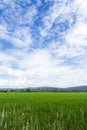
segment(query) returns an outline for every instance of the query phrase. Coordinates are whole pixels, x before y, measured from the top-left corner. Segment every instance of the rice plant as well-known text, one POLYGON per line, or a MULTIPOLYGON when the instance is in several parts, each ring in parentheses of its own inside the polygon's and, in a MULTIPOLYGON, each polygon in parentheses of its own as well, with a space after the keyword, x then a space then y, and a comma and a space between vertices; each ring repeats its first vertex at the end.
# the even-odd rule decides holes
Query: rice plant
POLYGON ((36 92, 30 93, 16 92, 12 93, 11 92, 7 93, 0 93, 0 130, 87 130, 87 93, 56 93, 42 92, 44 93, 39 92, 35 93, 36 92))

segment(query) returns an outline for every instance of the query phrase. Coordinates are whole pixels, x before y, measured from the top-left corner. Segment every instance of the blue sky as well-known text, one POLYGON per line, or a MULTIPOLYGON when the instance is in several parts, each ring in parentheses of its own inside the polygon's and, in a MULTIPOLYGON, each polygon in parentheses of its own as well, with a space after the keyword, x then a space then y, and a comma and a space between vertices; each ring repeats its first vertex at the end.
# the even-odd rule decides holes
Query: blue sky
POLYGON ((87 71, 87 0, 83 1, 84 0, 1 0, 0 3, 0 87, 11 87, 16 88, 27 87, 44 86, 65 87, 81 85, 87 85, 87 75, 86 77, 87 71))

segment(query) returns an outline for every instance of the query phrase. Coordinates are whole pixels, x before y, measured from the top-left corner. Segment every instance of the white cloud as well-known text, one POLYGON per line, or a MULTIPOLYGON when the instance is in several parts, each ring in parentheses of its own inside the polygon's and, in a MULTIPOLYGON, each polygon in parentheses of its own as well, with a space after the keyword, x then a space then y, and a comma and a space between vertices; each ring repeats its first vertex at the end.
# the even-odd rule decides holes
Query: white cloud
POLYGON ((43 37, 47 35, 54 22, 59 15, 63 12, 64 12, 65 4, 64 7, 59 6, 58 4, 54 2, 53 7, 52 5, 48 12, 46 16, 45 14, 45 17, 43 19, 44 27, 40 30, 41 34, 43 37))
POLYGON ((27 11, 24 11, 21 6, 17 5, 18 4, 14 2, 16 1, 8 1, 9 0, 5 1, 6 0, 2 1, 3 5, 3 6, 8 5, 8 9, 7 7, 3 12, 4 17, 1 19, 0 30, 0 39, 7 39, 5 40, 9 41, 15 46, 19 48, 26 47, 26 48, 32 44, 32 34, 30 32, 30 26, 31 24, 32 25, 34 20, 34 16, 37 14, 37 10, 35 6, 33 5, 28 8, 27 11), (25 27, 26 24, 29 24, 29 26, 27 26, 25 27), (10 4, 8 3, 10 2, 10 4), (5 17, 5 21, 4 19, 5 17))
POLYGON ((80 56, 83 56, 85 54, 85 50, 83 48, 79 47, 69 46, 69 47, 64 45, 62 46, 58 49, 56 53, 58 53, 59 58, 60 57, 64 57, 63 56, 67 58, 72 58, 80 56))
MULTIPOLYGON (((21 87, 38 86, 54 86, 61 87, 80 85, 85 84, 87 83, 86 76, 87 70, 86 68, 80 69, 75 70, 75 69, 68 67, 63 67, 65 66, 61 67, 57 66, 49 67, 45 66, 47 67, 41 67, 41 65, 38 69, 35 65, 34 67, 36 68, 29 69, 28 67, 27 71, 24 71, 24 75, 20 75, 19 77, 17 76, 16 78, 10 79, 12 78, 4 79, 0 79, 0 85, 2 88, 2 84, 4 86, 8 84, 8 88, 9 87, 21 87), (6 82, 7 84, 5 84, 6 82)), ((15 74, 18 75, 19 75, 19 71, 16 71, 15 74)), ((14 74, 11 70, 11 74, 14 75, 14 74)))
POLYGON ((37 13, 37 10, 35 6, 34 5, 30 7, 27 11, 23 17, 22 21, 23 21, 24 24, 28 24, 26 23, 30 24, 28 23, 32 24, 34 19, 34 17, 37 13))
MULTIPOLYGON (((52 25, 56 22, 57 23, 65 22, 66 19, 67 21, 68 19, 69 23, 67 23, 71 25, 73 21, 72 14, 76 12, 77 8, 74 8, 74 3, 72 2, 67 2, 67 0, 63 1, 56 1, 56 0, 52 3, 54 4, 49 8, 48 12, 47 12, 42 20, 43 22, 44 27, 41 28, 40 31, 41 36, 44 37, 50 34, 51 31, 53 33, 51 29, 52 25)), ((58 31, 60 30, 55 30, 58 31)))
POLYGON ((85 23, 81 23, 83 22, 79 23, 79 21, 75 26, 74 28, 69 30, 65 37, 66 37, 66 41, 71 44, 73 45, 80 46, 87 46, 87 24, 85 23))
MULTIPOLYGON (((0 26, 0 39, 5 39, 10 42, 12 42, 10 43, 18 49, 9 49, 4 52, 0 52, 0 87, 19 87, 40 86, 52 86, 63 87, 80 85, 87 84, 87 66, 86 68, 87 60, 86 48, 87 46, 87 37, 86 12, 87 12, 86 8, 87 2, 83 2, 82 0, 77 0, 71 3, 66 4, 67 1, 59 1, 55 0, 53 5, 52 6, 46 14, 42 19, 43 23, 43 27, 39 27, 39 30, 42 37, 40 38, 42 39, 54 32, 50 30, 54 22, 64 22, 66 19, 70 21, 69 22, 70 26, 73 20, 71 16, 72 12, 76 12, 76 23, 63 34, 64 41, 61 45, 61 41, 56 41, 54 38, 54 42, 49 44, 48 48, 42 49, 37 49, 30 51, 27 50, 31 48, 29 47, 34 44, 32 34, 30 30, 30 26, 26 27, 26 28, 22 26, 19 27, 19 25, 30 23, 33 24, 34 18, 37 14, 37 10, 35 6, 31 6, 25 14, 24 14, 22 18, 20 14, 22 12, 21 8, 17 7, 18 8, 18 12, 14 10, 16 5, 13 1, 10 5, 11 6, 12 4, 12 10, 10 11, 7 10, 3 13, 7 14, 10 13, 11 15, 11 20, 12 20, 18 23, 17 24, 13 32, 9 31, 11 29, 9 25, 3 21, 3 22, 0 26), (62 63, 68 59, 70 59, 76 63, 76 66, 62 63), (15 11, 15 16, 12 12, 13 11, 15 11)), ((4 0, 5 5, 6 4, 10 4, 8 0, 4 0)), ((39 1, 38 6, 40 6, 41 2, 42 1, 39 1)), ((41 40, 39 44, 40 44, 44 43, 41 40)), ((55 30, 55 32, 57 31, 59 30, 55 30)), ((1 45, 0 48, 2 48, 1 45)))
POLYGON ((54 59, 53 59, 48 50, 39 50, 39 49, 30 53, 22 51, 17 53, 17 50, 12 51, 11 55, 11 57, 9 52, 6 56, 5 54, 5 59, 8 59, 5 63, 3 57, 1 62, 5 64, 1 66, 0 67, 0 87, 4 87, 8 85, 8 87, 21 87, 38 86, 56 86, 61 87, 75 85, 86 84, 87 82, 86 78, 87 68, 83 66, 75 68, 71 66, 66 66, 62 64, 60 60, 58 61, 54 59), (12 59, 13 57, 13 62, 14 60, 17 64, 18 68, 17 67, 16 71, 14 67, 11 67, 12 59), (7 77, 3 78, 2 77, 7 75, 7 77), (9 63, 8 61, 9 60, 9 63))
POLYGON ((0 39, 8 38, 8 34, 9 35, 6 27, 2 25, 0 25, 0 39))
POLYGON ((74 3, 76 9, 77 7, 77 13, 76 11, 77 15, 76 20, 77 18, 76 23, 73 27, 74 28, 70 28, 70 30, 66 33, 65 38, 67 43, 68 41, 68 43, 73 45, 77 47, 78 46, 82 47, 80 46, 86 47, 87 45, 87 1, 84 1, 84 2, 81 0, 75 0, 74 3))
POLYGON ((81 16, 84 20, 84 17, 87 17, 87 1, 85 0, 83 3, 83 0, 75 0, 74 2, 75 4, 78 8, 78 14, 80 17, 81 19, 81 16))
POLYGON ((4 39, 10 42, 12 42, 10 43, 19 48, 27 47, 30 46, 33 42, 32 43, 32 38, 31 33, 30 33, 28 28, 22 28, 24 27, 19 28, 15 28, 17 29, 13 32, 15 33, 10 33, 5 26, 1 25, 0 28, 0 39, 4 39))
POLYGON ((29 45, 32 44, 32 38, 28 28, 17 28, 15 32, 13 33, 11 37, 11 41, 14 45, 15 46, 20 48, 25 47, 31 46, 29 45))

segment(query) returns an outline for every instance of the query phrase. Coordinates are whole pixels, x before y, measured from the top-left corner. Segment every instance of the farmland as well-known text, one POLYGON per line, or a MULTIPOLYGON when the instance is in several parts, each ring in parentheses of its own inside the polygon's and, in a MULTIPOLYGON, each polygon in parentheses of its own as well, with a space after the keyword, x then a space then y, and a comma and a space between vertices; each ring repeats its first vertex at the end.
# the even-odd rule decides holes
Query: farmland
POLYGON ((53 92, 28 92, 6 92, 8 93, 1 92, 0 95, 0 130, 87 130, 87 93, 70 93, 64 92, 66 93, 60 92, 61 93, 53 92))

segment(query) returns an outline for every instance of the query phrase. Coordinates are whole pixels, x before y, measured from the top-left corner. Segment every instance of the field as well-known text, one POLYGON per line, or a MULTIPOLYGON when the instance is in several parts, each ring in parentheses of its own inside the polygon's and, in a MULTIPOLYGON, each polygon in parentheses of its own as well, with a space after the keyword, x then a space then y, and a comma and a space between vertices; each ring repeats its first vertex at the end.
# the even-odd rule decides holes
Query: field
POLYGON ((87 93, 51 93, 53 92, 49 93, 43 92, 44 93, 38 92, 29 92, 31 93, 25 92, 9 92, 5 93, 0 93, 0 130, 87 130, 87 93))

